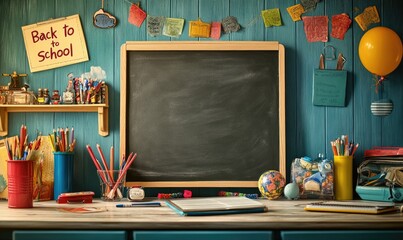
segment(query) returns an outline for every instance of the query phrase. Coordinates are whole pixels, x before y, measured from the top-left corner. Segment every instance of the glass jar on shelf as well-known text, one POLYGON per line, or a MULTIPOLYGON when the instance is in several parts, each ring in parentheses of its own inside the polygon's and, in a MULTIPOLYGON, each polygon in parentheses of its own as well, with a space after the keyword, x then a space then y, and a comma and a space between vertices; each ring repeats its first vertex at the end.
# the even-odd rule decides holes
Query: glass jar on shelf
POLYGON ((51 99, 51 104, 59 104, 60 102, 60 98, 59 91, 57 90, 53 90, 53 93, 51 99))
POLYGON ((42 88, 38 88, 37 98, 38 104, 44 104, 45 102, 45 101, 42 88))
POLYGON ((49 90, 46 88, 44 88, 43 93, 44 98, 44 102, 45 104, 49 104, 50 102, 49 90))

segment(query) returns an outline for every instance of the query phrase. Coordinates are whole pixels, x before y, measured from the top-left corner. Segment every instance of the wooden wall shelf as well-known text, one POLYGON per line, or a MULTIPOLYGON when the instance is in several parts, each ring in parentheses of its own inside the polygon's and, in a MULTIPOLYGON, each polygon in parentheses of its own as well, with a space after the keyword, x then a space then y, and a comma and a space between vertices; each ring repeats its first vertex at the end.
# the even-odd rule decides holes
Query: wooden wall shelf
POLYGON ((8 113, 11 112, 73 112, 98 112, 98 125, 99 135, 103 136, 107 136, 109 134, 108 119, 108 104, 82 104, 62 105, 64 104, 56 105, 17 105, 5 104, 0 106, 0 136, 4 136, 8 135, 8 113))

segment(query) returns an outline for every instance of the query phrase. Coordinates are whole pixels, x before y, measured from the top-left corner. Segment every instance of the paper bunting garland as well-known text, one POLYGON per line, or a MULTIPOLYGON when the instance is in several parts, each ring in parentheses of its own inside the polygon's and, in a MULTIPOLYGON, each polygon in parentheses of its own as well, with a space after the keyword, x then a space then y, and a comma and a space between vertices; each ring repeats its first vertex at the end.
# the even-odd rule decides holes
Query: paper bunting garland
POLYGON ((182 33, 183 28, 184 24, 184 19, 176 18, 166 18, 165 21, 163 29, 163 35, 171 37, 180 37, 180 36, 182 33))
POLYGON ((281 19, 280 12, 278 8, 273 8, 275 9, 270 9, 261 11, 261 13, 264 23, 265 27, 280 26, 282 25, 281 19))
POLYGON ((326 16, 307 16, 302 18, 304 24, 304 28, 306 35, 306 37, 308 42, 316 42, 320 41, 323 42, 327 42, 328 40, 328 17, 326 16))
POLYGON ((287 10, 289 14, 294 22, 299 21, 301 20, 301 16, 305 11, 304 7, 300 4, 298 4, 287 8, 287 10))
POLYGON ((196 21, 190 21, 189 34, 190 37, 195 37, 206 38, 210 37, 211 24, 203 22, 200 19, 196 21))
MULTIPOLYGON (((166 18, 163 16, 150 16, 138 6, 140 4, 130 4, 128 21, 139 28, 147 17, 147 33, 153 37, 164 35, 170 37, 180 37, 184 27, 185 19, 179 18, 166 18)), ((301 15, 307 11, 311 11, 315 9, 320 0, 300 0, 300 4, 296 4, 287 8, 288 13, 294 22, 303 20, 304 24, 304 29, 306 36, 308 42, 328 42, 328 16, 311 16, 301 17, 301 15)), ((215 40, 220 40, 222 29, 227 34, 239 31, 241 27, 236 17, 232 16, 228 16, 220 22, 203 22, 199 19, 194 21, 189 21, 189 37, 202 38, 211 38, 215 40)), ((347 14, 340 14, 332 16, 332 28, 331 37, 343 40, 346 33, 351 25, 352 21, 347 14)), ((355 19, 364 32, 370 24, 379 22, 379 16, 375 6, 367 7, 360 15, 358 15, 355 19)), ((282 26, 281 14, 279 8, 262 10, 260 14, 263 20, 265 27, 282 26)), ((259 17, 257 14, 253 21, 254 25, 259 17)), ((247 28, 251 23, 246 25, 247 28)))
POLYGON ((147 31, 150 36, 154 37, 158 36, 162 34, 162 30, 164 25, 164 22, 165 18, 160 16, 152 17, 154 16, 148 16, 147 19, 147 31))
POLYGON ((352 21, 348 15, 344 13, 340 14, 332 16, 332 29, 331 36, 338 39, 343 40, 345 35, 345 34, 349 28, 352 22, 352 21))
POLYGON ((370 25, 373 23, 379 23, 380 21, 379 15, 377 10, 376 6, 371 6, 364 9, 363 13, 362 13, 355 17, 355 20, 363 31, 366 31, 369 25, 370 25))
POLYGON ((230 16, 229 16, 224 19, 223 18, 222 24, 224 31, 224 32, 228 34, 228 33, 235 32, 239 31, 241 27, 240 26, 238 22, 236 17, 230 16))
POLYGON ((140 27, 147 16, 146 12, 142 10, 139 6, 139 4, 132 4, 129 11, 129 15, 128 19, 129 23, 130 23, 138 27, 140 27))

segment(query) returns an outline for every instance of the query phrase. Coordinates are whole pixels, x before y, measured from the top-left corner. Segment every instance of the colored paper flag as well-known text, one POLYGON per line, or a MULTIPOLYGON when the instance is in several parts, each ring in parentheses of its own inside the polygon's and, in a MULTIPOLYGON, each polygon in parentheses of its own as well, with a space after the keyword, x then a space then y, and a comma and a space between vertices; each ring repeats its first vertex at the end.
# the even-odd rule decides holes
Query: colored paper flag
POLYGON ((189 34, 190 37, 195 37, 206 38, 210 37, 211 24, 203 22, 200 19, 196 21, 190 21, 189 34))
POLYGON ((134 4, 132 4, 129 11, 129 15, 128 19, 129 23, 130 23, 138 27, 140 27, 147 16, 146 12, 143 11, 138 5, 134 4))
POLYGON ((182 33, 183 28, 184 24, 184 19, 176 18, 166 18, 165 21, 163 29, 163 35, 171 37, 180 37, 180 36, 182 33))
POLYGON ((355 17, 355 20, 363 31, 366 31, 369 25, 370 25, 373 23, 379 23, 380 21, 379 15, 377 10, 376 6, 371 6, 364 9, 363 13, 362 13, 355 17))
POLYGON ((294 22, 299 21, 301 20, 301 16, 305 11, 305 10, 301 4, 297 4, 287 8, 287 10, 289 14, 294 22))
POLYGON ((304 24, 304 28, 306 36, 308 42, 316 42, 320 41, 323 42, 327 42, 328 40, 328 17, 326 16, 307 16, 302 18, 304 24))
POLYGON ((261 11, 261 16, 262 16, 266 29, 267 27, 276 26, 280 26, 282 25, 280 13, 279 8, 273 8, 275 9, 270 9, 261 11))
POLYGON ((332 27, 331 36, 335 38, 343 40, 345 35, 345 34, 349 28, 352 22, 352 21, 348 15, 344 13, 340 14, 332 16, 332 27))
POLYGON ((236 32, 240 30, 241 27, 240 26, 238 22, 236 17, 230 16, 229 16, 224 19, 223 18, 222 24, 224 31, 227 34, 232 32, 236 32))
POLYGON ((300 0, 301 4, 303 7, 305 11, 311 11, 315 10, 317 3, 321 1, 319 0, 300 0))
POLYGON ((221 36, 221 23, 219 22, 212 22, 211 29, 211 38, 217 40, 219 40, 221 36))
POLYGON ((160 16, 148 16, 147 19, 147 30, 148 34, 154 37, 158 36, 162 34, 162 30, 164 25, 164 22, 165 18, 160 16))

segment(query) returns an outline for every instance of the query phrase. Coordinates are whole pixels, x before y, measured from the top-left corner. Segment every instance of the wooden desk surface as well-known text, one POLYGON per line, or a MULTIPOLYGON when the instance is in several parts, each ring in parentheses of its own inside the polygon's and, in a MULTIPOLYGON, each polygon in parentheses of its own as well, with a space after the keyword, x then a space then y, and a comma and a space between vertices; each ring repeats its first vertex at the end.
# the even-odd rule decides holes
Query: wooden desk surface
POLYGON ((398 212, 389 214, 375 215, 314 212, 303 211, 304 204, 314 201, 310 200, 289 201, 285 200, 270 201, 266 200, 259 200, 266 204, 269 211, 264 213, 224 215, 216 216, 185 217, 177 214, 162 202, 163 207, 116 208, 116 202, 105 202, 95 199, 93 204, 58 204, 53 201, 39 202, 34 202, 34 207, 29 209, 9 209, 6 201, 0 201, 0 229, 56 229, 60 230, 93 229, 106 229, 155 230, 161 229, 174 230, 182 229, 233 230, 268 230, 297 229, 301 230, 318 229, 403 229, 403 213, 398 212), (62 211, 58 208, 77 208, 80 207, 93 207, 106 208, 107 211, 91 213, 72 213, 62 211))

